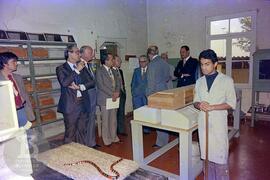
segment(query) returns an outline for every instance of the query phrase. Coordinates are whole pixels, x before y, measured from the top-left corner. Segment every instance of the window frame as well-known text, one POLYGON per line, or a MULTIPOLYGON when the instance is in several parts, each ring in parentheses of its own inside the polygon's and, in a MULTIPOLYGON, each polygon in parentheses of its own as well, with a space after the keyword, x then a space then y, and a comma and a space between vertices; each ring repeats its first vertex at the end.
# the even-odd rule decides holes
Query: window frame
MULTIPOLYGON (((236 87, 241 88, 251 88, 252 86, 253 66, 253 54, 256 50, 256 23, 257 11, 247 11, 249 12, 238 13, 236 14, 226 15, 211 17, 206 18, 206 49, 210 48, 210 44, 211 40, 218 40, 225 39, 226 41, 226 74, 230 76, 232 76, 232 63, 237 61, 232 61, 232 39, 244 37, 250 39, 251 43, 250 52, 249 69, 249 76, 248 83, 235 83, 236 87), (251 30, 246 32, 239 32, 223 34, 214 35, 210 35, 211 21, 216 21, 237 18, 246 17, 250 15, 252 21, 251 30)), ((230 29, 230 22, 229 24, 229 31, 230 29)))

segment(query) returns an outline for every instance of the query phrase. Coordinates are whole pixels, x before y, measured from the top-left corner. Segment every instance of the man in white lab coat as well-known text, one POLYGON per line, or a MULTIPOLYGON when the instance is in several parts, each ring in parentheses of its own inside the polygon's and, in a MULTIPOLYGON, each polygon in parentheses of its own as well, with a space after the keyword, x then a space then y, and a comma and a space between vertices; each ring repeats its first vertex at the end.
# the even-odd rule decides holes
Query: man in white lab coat
POLYGON ((235 93, 234 84, 232 78, 225 75, 221 73, 216 71, 218 61, 216 53, 212 50, 208 49, 209 50, 202 51, 199 56, 200 63, 203 76, 197 80, 195 88, 195 92, 194 105, 197 109, 201 110, 198 117, 199 138, 201 151, 201 158, 205 160, 205 112, 209 113, 208 127, 209 131, 208 140, 208 155, 209 159, 208 180, 229 180, 228 156, 229 148, 228 137, 227 114, 227 110, 232 108, 234 109, 236 105, 236 97, 235 93))

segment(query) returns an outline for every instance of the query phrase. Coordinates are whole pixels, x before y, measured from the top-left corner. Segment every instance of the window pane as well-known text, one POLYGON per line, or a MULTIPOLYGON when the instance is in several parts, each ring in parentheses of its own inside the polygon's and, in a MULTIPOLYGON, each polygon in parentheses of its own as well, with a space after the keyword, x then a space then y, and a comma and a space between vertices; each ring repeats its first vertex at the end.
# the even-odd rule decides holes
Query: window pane
POLYGON ((249 62, 245 61, 241 61, 239 62, 233 62, 232 65, 232 78, 234 79, 234 83, 248 83, 249 81, 249 71, 250 65, 249 67, 249 62))
POLYGON ((210 28, 210 35, 226 34, 229 32, 229 21, 227 18, 227 20, 211 21, 210 28))
POLYGON ((210 48, 215 51, 217 55, 219 60, 225 60, 226 58, 226 39, 222 39, 218 40, 211 40, 210 43, 210 48))
POLYGON ((232 60, 249 60, 250 58, 250 54, 251 40, 247 38, 243 37, 239 38, 232 39, 232 60))
POLYGON ((231 33, 244 32, 251 31, 252 22, 251 21, 251 17, 249 16, 247 17, 242 17, 238 18, 230 19, 230 31, 231 33))

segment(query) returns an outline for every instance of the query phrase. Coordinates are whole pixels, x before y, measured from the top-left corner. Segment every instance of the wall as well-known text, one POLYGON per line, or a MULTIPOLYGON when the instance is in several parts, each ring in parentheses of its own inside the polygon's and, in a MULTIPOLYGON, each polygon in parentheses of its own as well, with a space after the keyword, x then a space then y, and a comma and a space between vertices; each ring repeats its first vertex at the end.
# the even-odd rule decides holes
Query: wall
POLYGON ((139 55, 144 53, 147 46, 146 4, 146 0, 131 1, 133 0, 48 0, 44 1, 38 0, 10 0, 8 1, 0 0, 0 29, 11 30, 16 30, 30 32, 38 32, 70 34, 74 35, 75 39, 79 46, 87 44, 92 46, 94 48, 99 48, 104 41, 114 41, 120 43, 120 55, 123 60, 123 69, 125 74, 128 94, 127 99, 127 111, 132 111, 130 92, 130 80, 133 72, 127 69, 129 63, 124 61, 124 54, 132 54, 139 55))
MULTIPOLYGON (((155 1, 147 0, 148 35, 148 44, 155 44, 159 46, 161 52, 168 51, 169 58, 175 58, 179 57, 179 46, 186 44, 191 47, 191 56, 197 57, 202 50, 206 48, 206 29, 206 18, 216 16, 227 15, 256 10, 258 12, 257 17, 257 38, 256 47, 260 49, 270 48, 270 38, 269 34, 270 24, 270 0, 229 0, 225 1, 221 0, 202 0, 198 1, 190 0, 182 1, 184 0, 157 0, 155 1)), ((243 90, 243 110, 247 111, 251 103, 251 90, 249 88, 243 90)), ((269 98, 268 105, 270 102, 269 98)))

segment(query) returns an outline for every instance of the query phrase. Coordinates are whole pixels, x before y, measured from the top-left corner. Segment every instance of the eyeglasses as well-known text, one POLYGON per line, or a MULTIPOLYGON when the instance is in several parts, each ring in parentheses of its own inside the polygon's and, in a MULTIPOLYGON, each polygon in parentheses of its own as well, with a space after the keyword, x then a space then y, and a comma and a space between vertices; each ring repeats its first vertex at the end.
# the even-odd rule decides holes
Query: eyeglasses
POLYGON ((78 51, 68 51, 72 53, 80 54, 80 53, 79 49, 78 51))
POLYGON ((148 61, 146 61, 139 61, 139 63, 144 63, 148 61))

